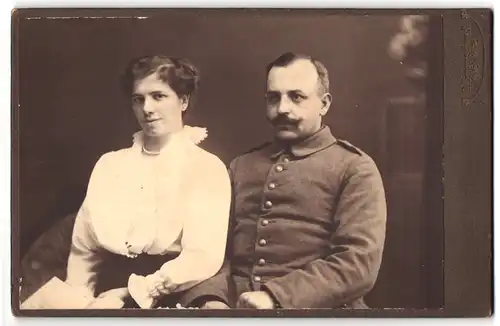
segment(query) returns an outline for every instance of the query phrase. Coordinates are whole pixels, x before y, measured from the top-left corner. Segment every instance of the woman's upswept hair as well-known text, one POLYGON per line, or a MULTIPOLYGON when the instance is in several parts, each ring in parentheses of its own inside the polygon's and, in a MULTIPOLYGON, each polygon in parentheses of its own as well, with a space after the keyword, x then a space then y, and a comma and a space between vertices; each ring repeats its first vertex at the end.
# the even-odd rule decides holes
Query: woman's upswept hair
POLYGON ((158 78, 169 85, 169 86, 179 97, 184 96, 190 97, 197 90, 199 82, 199 73, 196 67, 188 60, 183 58, 179 58, 162 55, 152 55, 135 58, 129 62, 122 77, 121 83, 122 89, 129 96, 133 91, 134 83, 152 74, 157 74, 158 78))

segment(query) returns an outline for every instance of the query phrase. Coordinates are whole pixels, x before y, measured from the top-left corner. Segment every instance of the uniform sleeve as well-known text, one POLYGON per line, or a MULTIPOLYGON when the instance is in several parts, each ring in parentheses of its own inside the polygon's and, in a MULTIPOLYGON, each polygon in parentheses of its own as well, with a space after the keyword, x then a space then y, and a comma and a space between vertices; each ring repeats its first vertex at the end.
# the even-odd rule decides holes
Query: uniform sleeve
POLYGON ((204 179, 196 179, 197 184, 194 196, 195 200, 189 205, 183 228, 181 241, 182 251, 178 257, 162 265, 159 272, 162 278, 168 279, 171 283, 170 290, 177 292, 185 290, 215 275, 222 267, 225 255, 231 200, 231 189, 229 176, 223 163, 217 160, 214 164, 208 165, 204 174, 204 179))
POLYGON ((212 277, 196 285, 184 292, 179 302, 185 307, 201 306, 206 302, 211 300, 225 302, 229 307, 232 301, 231 297, 232 291, 232 284, 230 260, 232 253, 232 238, 234 204, 234 188, 232 184, 236 163, 236 159, 231 162, 229 170, 228 171, 231 183, 231 207, 230 212, 229 227, 227 235, 225 239, 226 243, 225 259, 222 268, 212 277))
POLYGON ((381 262, 385 238, 387 208, 384 189, 380 174, 374 162, 368 156, 364 155, 354 160, 347 169, 342 190, 334 217, 337 227, 331 239, 331 251, 329 256, 309 263, 299 270, 294 271, 284 276, 270 280, 264 284, 264 288, 277 302, 282 308, 332 308, 339 307, 358 298, 363 296, 371 290, 377 278, 381 262))
POLYGON ((97 273, 97 269, 102 260, 100 247, 93 229, 90 217, 90 207, 96 191, 102 183, 102 178, 106 173, 105 156, 102 156, 96 164, 92 172, 87 189, 86 197, 77 214, 74 225, 69 256, 68 258, 66 283, 67 283, 81 290, 87 296, 93 297, 95 294, 95 289, 97 273))

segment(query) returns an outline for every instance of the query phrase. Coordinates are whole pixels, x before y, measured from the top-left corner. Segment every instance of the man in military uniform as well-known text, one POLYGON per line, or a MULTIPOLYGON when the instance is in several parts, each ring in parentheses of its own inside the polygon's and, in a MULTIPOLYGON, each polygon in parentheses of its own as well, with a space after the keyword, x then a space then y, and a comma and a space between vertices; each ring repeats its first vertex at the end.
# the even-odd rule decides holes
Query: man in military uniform
POLYGON ((328 73, 322 63, 308 56, 285 53, 267 66, 267 116, 275 128, 275 139, 234 159, 229 168, 233 189, 233 205, 230 236, 227 246, 227 261, 217 275, 187 291, 181 301, 182 305, 214 309, 234 307, 262 309, 285 308, 366 308, 363 297, 371 290, 377 278, 382 257, 386 228, 386 201, 382 180, 375 163, 367 154, 345 141, 335 138, 322 122, 322 117, 328 112, 331 102, 328 73))

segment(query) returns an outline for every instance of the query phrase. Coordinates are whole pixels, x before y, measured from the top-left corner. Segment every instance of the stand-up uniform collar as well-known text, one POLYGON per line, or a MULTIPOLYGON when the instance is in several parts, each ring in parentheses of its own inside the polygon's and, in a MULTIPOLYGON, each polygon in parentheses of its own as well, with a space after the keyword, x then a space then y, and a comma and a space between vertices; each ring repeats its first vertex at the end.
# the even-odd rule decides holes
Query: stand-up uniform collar
POLYGON ((314 134, 300 142, 288 144, 284 142, 277 140, 274 141, 271 146, 271 158, 275 158, 288 151, 296 157, 304 157, 312 154, 322 150, 328 147, 337 142, 337 140, 332 134, 328 126, 324 126, 314 134))

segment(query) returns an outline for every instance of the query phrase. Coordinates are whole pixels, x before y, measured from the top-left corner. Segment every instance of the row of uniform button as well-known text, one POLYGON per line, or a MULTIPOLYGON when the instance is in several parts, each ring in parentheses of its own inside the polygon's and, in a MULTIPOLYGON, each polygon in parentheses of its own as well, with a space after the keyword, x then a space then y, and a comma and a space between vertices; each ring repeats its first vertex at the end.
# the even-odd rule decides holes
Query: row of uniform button
MULTIPOLYGON (((261 258, 258 261, 258 265, 262 266, 265 265, 266 262, 265 259, 261 258)), ((257 275, 253 277, 254 281, 259 282, 261 281, 261 277, 257 275)))
MULTIPOLYGON (((260 258, 257 262, 257 263, 259 266, 263 266, 267 263, 266 262, 264 258, 260 258)), ((259 239, 258 243, 260 246, 264 246, 267 245, 267 241, 265 239, 261 238, 262 239, 259 239)), ((267 226, 269 222, 267 219, 262 219, 261 221, 261 225, 263 226, 267 226)), ((256 275, 252 277, 255 282, 259 282, 261 281, 261 277, 257 275, 256 275)))
MULTIPOLYGON (((272 207, 273 205, 271 201, 267 201, 264 203, 264 207, 267 209, 273 208, 272 207)), ((270 190, 274 190, 276 187, 276 183, 272 182, 268 183, 268 189, 270 190)), ((282 172, 284 169, 283 165, 280 164, 275 167, 276 172, 282 172)), ((285 163, 290 161, 289 160, 289 159, 285 157, 283 160, 285 163)))
MULTIPOLYGON (((279 165, 276 165, 275 170, 277 173, 278 171, 278 173, 283 171, 284 170, 284 166, 282 164, 277 164, 279 165)), ((286 156, 283 160, 284 163, 286 163, 290 162, 289 158, 287 157, 286 156)))
MULTIPOLYGON (((267 210, 268 209, 272 208, 273 204, 270 200, 264 202, 264 206, 267 210)), ((280 164, 275 167, 275 171, 279 173, 283 171, 284 169, 283 165, 280 164)), ((271 181, 268 185, 268 189, 273 191, 276 187, 276 183, 272 182, 271 181)), ((265 246, 268 242, 264 239, 260 239, 258 243, 259 243, 260 246, 265 246)), ((267 226, 270 222, 266 219, 262 219, 261 221, 261 225, 263 226, 267 226)), ((262 266, 266 264, 266 263, 265 259, 261 258, 258 261, 258 265, 262 266)), ((257 276, 253 276, 253 280, 256 282, 260 282, 261 281, 261 277, 256 275, 257 276)), ((285 157, 282 161, 286 163, 289 162, 289 159, 285 157)))

